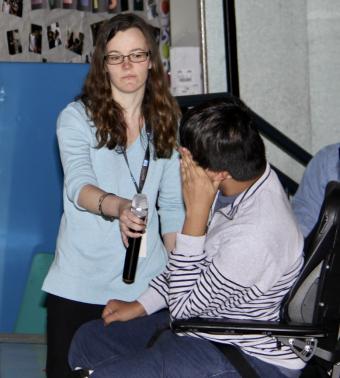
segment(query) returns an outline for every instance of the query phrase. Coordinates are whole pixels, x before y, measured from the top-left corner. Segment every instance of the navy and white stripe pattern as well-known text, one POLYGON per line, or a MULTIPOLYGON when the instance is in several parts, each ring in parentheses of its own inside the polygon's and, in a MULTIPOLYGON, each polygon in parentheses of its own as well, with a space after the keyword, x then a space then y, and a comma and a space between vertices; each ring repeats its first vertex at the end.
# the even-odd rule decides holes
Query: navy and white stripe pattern
MULTIPOLYGON (((167 303, 173 318, 187 318, 196 316, 207 317, 275 321, 279 319, 279 312, 282 299, 298 276, 302 266, 302 260, 297 261, 290 271, 281 278, 268 292, 264 293, 255 285, 251 287, 246 287, 227 279, 213 263, 207 265, 203 255, 193 260, 184 255, 173 254, 170 260, 167 271, 153 280, 150 286, 159 292, 167 303), (176 274, 171 274, 171 271, 176 271, 176 274)), ((276 340, 267 336, 259 335, 248 335, 244 336, 236 335, 216 335, 201 333, 188 333, 188 335, 199 337, 215 341, 237 345, 250 354, 274 364, 277 359, 277 364, 296 369, 302 367, 299 359, 289 348, 284 346, 279 349, 276 340)))
POLYGON ((264 293, 255 285, 251 287, 243 286, 230 280, 222 274, 213 262, 208 264, 203 254, 195 259, 189 258, 184 255, 172 254, 166 271, 154 279, 149 285, 161 295, 162 295, 170 309, 173 318, 187 318, 195 316, 223 318, 263 320, 275 321, 279 319, 279 313, 282 299, 298 276, 301 269, 303 260, 298 260, 289 272, 283 275, 270 290, 264 293))

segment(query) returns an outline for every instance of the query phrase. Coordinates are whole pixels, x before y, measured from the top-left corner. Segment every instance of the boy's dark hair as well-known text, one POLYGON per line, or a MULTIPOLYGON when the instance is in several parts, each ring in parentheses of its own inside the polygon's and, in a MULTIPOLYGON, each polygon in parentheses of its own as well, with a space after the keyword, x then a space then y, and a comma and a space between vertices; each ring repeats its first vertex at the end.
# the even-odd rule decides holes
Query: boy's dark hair
POLYGON ((265 149, 263 141, 259 134, 257 129, 255 116, 249 108, 237 97, 231 95, 224 98, 212 100, 188 110, 183 117, 180 126, 180 144, 191 152, 194 160, 203 168, 218 172, 223 171, 228 171, 235 180, 242 181, 250 180, 256 178, 264 172, 266 164, 265 149))

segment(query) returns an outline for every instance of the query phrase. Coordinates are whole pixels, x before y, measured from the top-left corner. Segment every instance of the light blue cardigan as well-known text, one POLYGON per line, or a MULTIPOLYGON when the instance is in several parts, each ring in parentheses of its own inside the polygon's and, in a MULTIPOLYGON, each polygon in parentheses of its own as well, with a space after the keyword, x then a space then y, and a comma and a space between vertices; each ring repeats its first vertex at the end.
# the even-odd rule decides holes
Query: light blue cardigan
MULTIPOLYGON (((151 159, 143 193, 147 194, 149 205, 147 232, 147 256, 139 258, 135 284, 126 285, 122 280, 122 272, 125 256, 125 248, 121 239, 118 221, 110 222, 79 207, 77 202, 80 191, 84 185, 91 184, 99 187, 104 190, 126 198, 131 199, 136 191, 123 155, 106 148, 96 149, 97 141, 95 135, 96 129, 88 118, 81 102, 73 102, 62 111, 57 121, 57 133, 61 159, 64 171, 64 208, 57 240, 55 259, 43 284, 43 290, 61 297, 86 303, 105 304, 110 299, 134 300, 146 289, 150 280, 164 269, 167 259, 167 253, 162 243, 159 233, 159 219, 162 234, 180 231, 184 218, 184 212, 181 189, 178 155, 175 151, 170 159, 151 159), (157 200, 159 209, 156 209, 157 200)), ((131 170, 138 183, 146 144, 146 136, 144 128, 140 137, 126 150, 131 170)), ((153 155, 153 148, 151 144, 151 158, 153 155)))

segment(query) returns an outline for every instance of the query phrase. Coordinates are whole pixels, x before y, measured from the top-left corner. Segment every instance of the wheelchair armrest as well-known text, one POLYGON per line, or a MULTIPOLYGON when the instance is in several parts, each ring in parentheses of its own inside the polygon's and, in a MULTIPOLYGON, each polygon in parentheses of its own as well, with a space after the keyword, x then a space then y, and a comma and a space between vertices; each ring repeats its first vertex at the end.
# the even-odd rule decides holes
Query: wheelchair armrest
POLYGON ((268 321, 260 321, 238 320, 222 318, 197 318, 183 319, 176 319, 172 321, 171 328, 176 332, 197 332, 213 334, 263 334, 269 336, 300 337, 326 337, 326 331, 320 328, 307 324, 300 324, 294 323, 286 324, 278 322, 268 321))

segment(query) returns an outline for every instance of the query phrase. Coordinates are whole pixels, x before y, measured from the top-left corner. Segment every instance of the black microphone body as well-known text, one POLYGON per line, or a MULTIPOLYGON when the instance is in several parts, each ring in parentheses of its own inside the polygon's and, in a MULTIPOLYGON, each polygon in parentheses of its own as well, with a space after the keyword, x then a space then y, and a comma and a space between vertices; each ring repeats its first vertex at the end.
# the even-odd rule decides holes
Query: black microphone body
POLYGON ((139 255, 139 253, 142 237, 134 238, 129 237, 128 240, 129 245, 126 251, 126 255, 125 260, 123 274, 123 281, 126 283, 133 283, 134 281, 137 266, 139 255))
MULTIPOLYGON (((137 266, 142 237, 134 238, 129 237, 128 240, 128 248, 127 246, 123 274, 123 281, 128 284, 134 283, 137 266)), ((141 219, 145 220, 147 216, 148 208, 147 197, 143 194, 136 194, 132 201, 132 206, 131 211, 141 219)))

